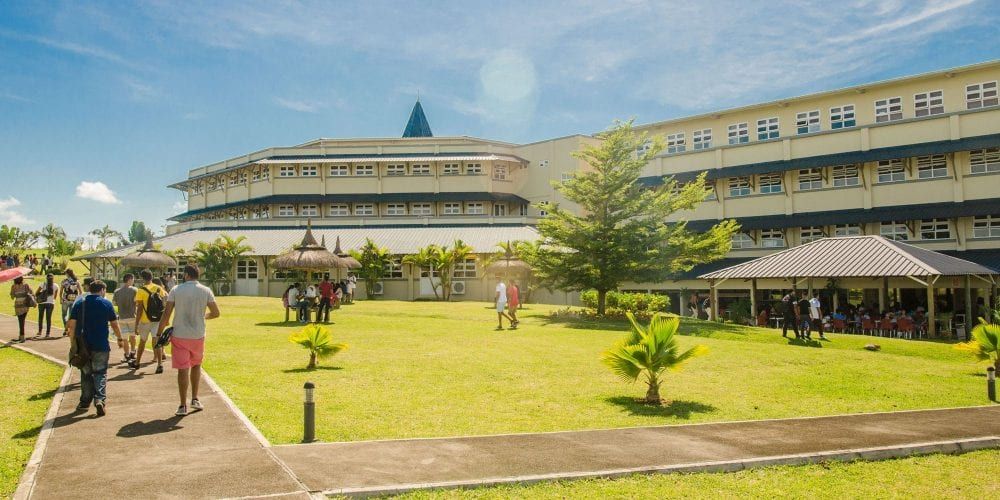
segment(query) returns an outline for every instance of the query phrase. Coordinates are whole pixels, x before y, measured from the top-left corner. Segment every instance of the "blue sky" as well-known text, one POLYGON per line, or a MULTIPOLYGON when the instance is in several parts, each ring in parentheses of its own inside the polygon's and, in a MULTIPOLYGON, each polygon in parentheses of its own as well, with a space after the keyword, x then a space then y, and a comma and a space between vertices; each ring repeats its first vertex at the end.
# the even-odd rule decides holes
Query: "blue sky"
POLYGON ((226 1, 194 2, 149 0, 133 2, 77 2, 5 1, 0 4, 0 220, 34 229, 53 221, 77 237, 104 223, 123 231, 136 218, 159 230, 178 209, 181 194, 164 186, 183 178, 189 169, 267 147, 298 144, 318 137, 399 137, 418 91, 435 135, 468 135, 521 143, 601 130, 618 117, 650 122, 716 109, 1000 58, 996 0, 861 0, 834 2, 720 1, 676 2, 621 1, 397 2, 226 1))

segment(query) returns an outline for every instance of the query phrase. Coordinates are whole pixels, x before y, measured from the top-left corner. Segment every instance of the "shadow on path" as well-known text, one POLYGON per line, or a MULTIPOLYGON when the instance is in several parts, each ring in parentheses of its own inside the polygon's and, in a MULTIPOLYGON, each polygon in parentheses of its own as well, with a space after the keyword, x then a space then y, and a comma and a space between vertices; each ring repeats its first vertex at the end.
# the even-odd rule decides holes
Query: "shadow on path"
POLYGON ((713 406, 693 401, 675 400, 660 406, 650 405, 643 403, 641 399, 630 397, 620 396, 605 399, 607 402, 619 406, 628 411, 633 415, 648 416, 657 416, 684 419, 689 419, 693 413, 709 413, 714 412, 718 409, 713 406))
POLYGON ((115 436, 119 437, 130 438, 146 436, 170 432, 182 429, 184 427, 177 424, 184 418, 180 416, 176 416, 165 419, 154 420, 146 422, 139 421, 128 424, 122 427, 115 436))

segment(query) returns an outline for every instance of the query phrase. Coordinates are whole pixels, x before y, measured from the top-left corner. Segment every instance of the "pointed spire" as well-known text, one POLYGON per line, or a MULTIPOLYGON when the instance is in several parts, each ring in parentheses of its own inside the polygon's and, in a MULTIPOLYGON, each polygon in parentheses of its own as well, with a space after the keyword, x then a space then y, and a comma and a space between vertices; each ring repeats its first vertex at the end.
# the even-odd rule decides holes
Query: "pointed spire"
POLYGON ((413 107, 409 119, 402 136, 403 138, 414 137, 433 137, 430 127, 418 98, 413 107))
POLYGON ((335 248, 333 252, 333 253, 339 256, 344 254, 344 253, 341 248, 340 237, 338 236, 337 235, 335 248))
POLYGON ((310 247, 317 247, 318 244, 312 232, 311 227, 311 218, 307 220, 307 230, 301 243, 299 248, 310 247))
POLYGON ((321 240, 320 245, 325 248, 326 248, 325 238, 325 234, 321 236, 321 240))

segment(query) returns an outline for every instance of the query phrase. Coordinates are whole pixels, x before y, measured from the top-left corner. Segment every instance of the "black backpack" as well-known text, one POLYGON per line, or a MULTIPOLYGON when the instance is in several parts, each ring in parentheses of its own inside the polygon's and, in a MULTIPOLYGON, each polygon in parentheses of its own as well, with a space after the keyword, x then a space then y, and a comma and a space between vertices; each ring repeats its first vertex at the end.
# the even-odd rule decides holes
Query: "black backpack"
POLYGON ((158 322, 161 318, 164 311, 164 303, 160 294, 152 291, 145 287, 141 288, 148 293, 149 298, 144 306, 146 314, 151 322, 158 322))

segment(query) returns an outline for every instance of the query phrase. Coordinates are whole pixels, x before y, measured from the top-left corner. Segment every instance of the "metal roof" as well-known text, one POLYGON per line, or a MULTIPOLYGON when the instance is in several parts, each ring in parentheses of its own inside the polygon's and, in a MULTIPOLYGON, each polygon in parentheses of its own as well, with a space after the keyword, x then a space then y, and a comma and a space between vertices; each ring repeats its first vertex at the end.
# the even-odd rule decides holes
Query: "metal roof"
MULTIPOLYGON (((461 240, 474 249, 474 253, 492 253, 498 243, 517 240, 534 241, 541 237, 532 226, 452 226, 446 227, 424 226, 420 227, 390 227, 312 228, 315 238, 324 238, 329 247, 339 237, 343 251, 360 249, 368 237, 381 246, 387 247, 392 254, 402 255, 415 253, 421 248, 433 244, 452 246, 455 240, 461 240)), ((223 233, 233 237, 246 236, 246 243, 254 249, 247 254, 254 256, 275 256, 292 248, 301 242, 306 228, 260 229, 243 228, 200 230, 191 230, 159 238, 154 241, 164 251, 191 250, 198 241, 211 242, 223 233)), ((137 249, 139 245, 131 245, 106 251, 94 253, 78 257, 73 260, 88 260, 99 257, 119 258, 137 249)))
POLYGON ((703 279, 730 279, 809 277, 823 278, 925 276, 941 275, 950 276, 996 274, 993 270, 975 263, 880 236, 849 236, 825 238, 699 276, 703 279))
POLYGON ((425 115, 421 104, 418 98, 413 107, 402 136, 403 138, 418 137, 433 137, 431 129, 425 115))

